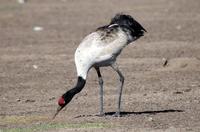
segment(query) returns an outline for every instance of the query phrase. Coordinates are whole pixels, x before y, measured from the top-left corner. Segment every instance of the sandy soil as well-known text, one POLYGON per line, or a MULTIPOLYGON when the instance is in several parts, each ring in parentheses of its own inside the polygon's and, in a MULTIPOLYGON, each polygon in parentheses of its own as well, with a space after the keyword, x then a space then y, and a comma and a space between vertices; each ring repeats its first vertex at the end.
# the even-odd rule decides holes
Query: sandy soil
POLYGON ((104 78, 105 90, 105 110, 107 115, 104 117, 95 116, 99 108, 98 85, 97 76, 93 68, 89 73, 86 86, 82 92, 78 94, 68 106, 58 116, 54 122, 61 123, 103 123, 111 126, 107 128, 70 128, 50 129, 49 131, 102 131, 139 131, 143 132, 150 131, 200 131, 200 41, 200 0, 155 0, 151 1, 147 0, 108 0, 110 1, 92 0, 29 0, 24 4, 20 4, 13 0, 1 0, 0 9, 0 128, 12 128, 32 126, 39 123, 47 123, 57 107, 57 98, 74 85, 76 81, 76 70, 74 64, 73 56, 76 48, 85 35, 96 29, 96 28, 109 22, 111 17, 120 12, 124 12, 130 14, 144 26, 148 32, 144 37, 130 45, 124 50, 118 59, 118 63, 125 77, 125 83, 122 100, 122 118, 117 118, 110 116, 116 109, 116 103, 118 78, 111 68, 102 68, 102 73, 104 78), (43 31, 33 31, 36 26, 43 27, 43 31), (168 60, 167 65, 163 67, 164 59, 168 60))

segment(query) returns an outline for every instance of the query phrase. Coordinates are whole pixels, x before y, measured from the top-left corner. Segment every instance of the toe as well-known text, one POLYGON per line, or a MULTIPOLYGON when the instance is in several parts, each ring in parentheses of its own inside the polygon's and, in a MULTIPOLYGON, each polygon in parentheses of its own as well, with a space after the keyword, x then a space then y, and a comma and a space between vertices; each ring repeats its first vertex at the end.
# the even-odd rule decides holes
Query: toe
POLYGON ((116 113, 111 116, 115 117, 121 117, 120 112, 116 112, 116 113))

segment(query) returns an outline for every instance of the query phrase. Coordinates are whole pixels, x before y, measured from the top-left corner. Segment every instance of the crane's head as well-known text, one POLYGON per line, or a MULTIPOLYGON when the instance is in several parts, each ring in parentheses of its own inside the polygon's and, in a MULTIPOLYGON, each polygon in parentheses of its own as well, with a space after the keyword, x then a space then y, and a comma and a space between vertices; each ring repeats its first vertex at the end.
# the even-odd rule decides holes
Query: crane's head
POLYGON ((58 101, 58 107, 56 112, 53 117, 53 120, 59 112, 67 105, 64 98, 62 97, 64 96, 61 96, 58 101))
POLYGON ((68 92, 66 93, 59 98, 58 103, 58 107, 56 112, 53 117, 53 120, 59 112, 70 102, 74 95, 69 92, 68 92))
POLYGON ((81 77, 78 77, 78 79, 77 83, 75 87, 69 90, 60 97, 58 101, 58 107, 56 112, 54 116, 53 115, 53 120, 59 112, 71 101, 75 94, 79 93, 83 88, 86 82, 86 80, 81 77))

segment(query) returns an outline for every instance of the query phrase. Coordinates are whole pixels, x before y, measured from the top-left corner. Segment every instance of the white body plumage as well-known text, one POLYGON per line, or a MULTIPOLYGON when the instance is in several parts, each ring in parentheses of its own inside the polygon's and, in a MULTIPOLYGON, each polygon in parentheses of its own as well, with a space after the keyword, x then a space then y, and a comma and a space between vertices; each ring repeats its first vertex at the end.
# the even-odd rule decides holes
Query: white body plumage
POLYGON ((112 34, 113 35, 107 38, 103 39, 102 38, 102 33, 101 31, 97 31, 92 33, 85 37, 85 38, 81 43, 77 49, 75 53, 75 62, 77 70, 77 75, 83 77, 85 80, 88 72, 91 67, 97 67, 108 66, 115 62, 116 58, 120 53, 123 48, 130 42, 131 37, 130 37, 123 31, 119 28, 117 32, 113 32, 112 34))

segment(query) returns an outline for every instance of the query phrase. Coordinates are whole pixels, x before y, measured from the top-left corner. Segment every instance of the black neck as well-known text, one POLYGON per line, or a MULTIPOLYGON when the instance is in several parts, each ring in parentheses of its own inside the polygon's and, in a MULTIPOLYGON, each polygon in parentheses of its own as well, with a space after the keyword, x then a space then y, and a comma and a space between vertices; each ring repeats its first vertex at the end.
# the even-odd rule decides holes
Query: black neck
POLYGON ((83 88, 85 86, 86 80, 85 80, 81 77, 79 75, 76 86, 72 89, 71 90, 72 93, 76 94, 80 92, 83 88))
POLYGON ((85 86, 86 80, 85 81, 82 77, 78 77, 77 83, 75 87, 71 89, 64 94, 63 95, 64 101, 65 99, 65 104, 67 104, 71 101, 75 94, 79 93, 83 88, 85 86))

